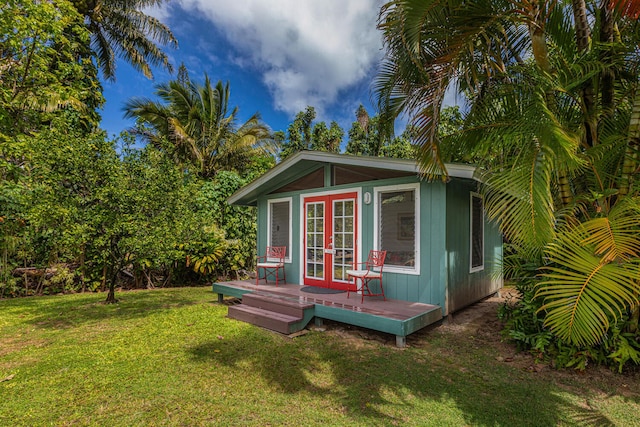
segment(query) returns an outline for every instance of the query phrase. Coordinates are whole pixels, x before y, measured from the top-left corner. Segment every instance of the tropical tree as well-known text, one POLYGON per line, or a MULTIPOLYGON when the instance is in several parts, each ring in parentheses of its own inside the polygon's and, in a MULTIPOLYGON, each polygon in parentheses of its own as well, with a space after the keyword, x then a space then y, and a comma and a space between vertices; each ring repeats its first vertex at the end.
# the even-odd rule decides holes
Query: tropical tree
POLYGON ((238 126, 238 107, 231 108, 229 104, 230 90, 229 81, 225 85, 221 80, 213 87, 209 78, 206 74, 204 84, 200 85, 183 76, 180 80, 174 80, 156 86, 156 95, 160 98, 160 102, 145 98, 133 98, 126 103, 124 116, 138 119, 137 126, 134 132, 153 145, 166 151, 178 161, 194 165, 198 174, 202 177, 213 177, 219 170, 236 170, 241 172, 249 166, 249 160, 258 152, 271 152, 273 147, 270 129, 262 122, 258 113, 254 114, 246 121, 238 126))
POLYGON ((170 29, 156 18, 146 14, 143 10, 163 5, 164 0, 71 0, 71 2, 83 17, 87 28, 91 34, 90 44, 98 64, 102 71, 105 78, 109 80, 115 80, 116 62, 116 57, 121 57, 146 76, 152 78, 151 65, 156 66, 161 65, 172 71, 168 56, 155 44, 177 46, 177 41, 170 29))
MULTIPOLYGON (((421 1, 389 1, 381 10, 379 25, 384 34, 387 55, 376 83, 379 107, 390 114, 410 113, 424 173, 433 179, 439 172, 446 179, 444 164, 451 153, 463 153, 479 161, 479 170, 483 174, 485 205, 490 216, 497 220, 520 261, 532 261, 538 278, 528 296, 542 319, 544 329, 579 350, 604 343, 609 331, 624 324, 638 307, 640 292, 640 211, 639 186, 633 179, 638 173, 638 141, 634 131, 633 107, 638 90, 639 28, 635 20, 621 16, 610 1, 421 1), (443 137, 437 134, 445 92, 452 88, 467 98, 468 106, 461 131, 443 137)), ((621 333, 612 348, 621 348, 621 333)), ((637 329, 637 319, 628 329, 637 329)))
POLYGON ((415 158, 414 148, 412 142, 411 128, 407 127, 400 136, 393 137, 391 130, 392 126, 389 122, 384 120, 377 114, 372 117, 370 116, 363 105, 360 105, 355 113, 356 119, 353 123, 348 133, 349 138, 345 150, 347 154, 401 158, 415 158))
MULTIPOLYGON (((12 276, 13 269, 19 266, 18 257, 25 261, 31 254, 48 245, 56 231, 50 230, 48 236, 35 230, 29 216, 32 205, 29 195, 36 187, 32 177, 42 175, 40 165, 35 164, 32 156, 34 141, 40 134, 61 129, 76 129, 85 136, 98 126, 99 116, 95 110, 103 101, 100 84, 96 78, 96 69, 89 59, 85 60, 78 55, 78 41, 88 42, 89 34, 82 22, 82 18, 68 1, 44 2, 26 2, 14 0, 0 1, 0 111, 0 296, 19 294, 16 287, 18 280, 12 276), (36 235, 42 238, 37 248, 28 240, 36 235)), ((50 152, 63 145, 65 141, 53 141, 56 145, 50 152)), ((74 150, 66 150, 67 157, 74 150)))
MULTIPOLYGON (((27 175, 16 186, 0 188, 17 193, 8 209, 3 206, 0 223, 0 232, 13 232, 0 241, 0 253, 6 257, 0 265, 0 276, 9 282, 0 283, 0 294, 5 296, 47 292, 49 288, 44 272, 60 265, 72 268, 73 272, 66 286, 53 292, 108 288, 107 303, 115 302, 115 288, 122 284, 139 287, 166 286, 174 280, 187 283, 226 271, 219 263, 238 256, 238 250, 224 251, 240 246, 226 236, 215 214, 216 203, 204 206, 198 196, 203 184, 150 144, 140 150, 132 146, 134 139, 124 134, 119 142, 106 140, 104 133, 88 135, 59 127, 39 132, 35 137, 24 137, 27 175), (36 285, 29 288, 28 278, 13 279, 13 269, 27 265, 41 272, 36 285)), ((251 232, 251 217, 238 215, 231 223, 250 224, 237 233, 251 232)), ((243 235, 233 235, 241 242, 250 241, 243 235)))
POLYGON ((311 149, 318 151, 327 151, 336 153, 340 151, 340 147, 344 134, 344 132, 337 122, 333 121, 331 122, 329 128, 324 121, 316 123, 313 127, 311 149))
POLYGON ((407 127, 400 135, 396 136, 389 142, 383 146, 381 148, 379 155, 383 157, 406 159, 416 159, 416 146, 412 143, 411 128, 407 127))
POLYGON ((281 150, 279 154, 280 158, 283 159, 297 152, 304 150, 309 150, 335 152, 339 152, 344 134, 344 130, 339 126, 337 122, 331 121, 329 128, 324 121, 314 122, 317 114, 314 107, 308 105, 305 110, 298 113, 288 127, 286 133, 280 131, 275 137, 280 140, 281 150))
POLYGON ((388 142, 387 135, 379 131, 379 125, 380 121, 378 116, 370 117, 363 105, 360 105, 356 111, 356 119, 349 130, 348 135, 349 138, 346 147, 346 153, 351 154, 360 155, 379 156, 383 145, 388 142))
POLYGON ((84 60, 78 56, 77 41, 88 42, 89 34, 82 24, 82 18, 68 1, 62 0, 55 2, 25 2, 13 0, 5 0, 0 3, 3 12, 0 16, 0 138, 35 132, 41 128, 49 126, 53 117, 65 110, 67 115, 75 114, 78 118, 73 124, 90 129, 98 125, 99 117, 95 111, 102 103, 101 87, 96 78, 96 70, 90 60, 84 60))

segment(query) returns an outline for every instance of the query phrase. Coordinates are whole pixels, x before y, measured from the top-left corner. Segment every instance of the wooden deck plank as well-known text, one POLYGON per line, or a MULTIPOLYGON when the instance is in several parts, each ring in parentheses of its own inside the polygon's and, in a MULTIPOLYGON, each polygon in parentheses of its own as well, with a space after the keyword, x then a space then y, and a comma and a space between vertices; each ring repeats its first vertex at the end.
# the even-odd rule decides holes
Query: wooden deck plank
POLYGON ((268 285, 255 285, 255 282, 244 281, 214 282, 212 289, 214 293, 239 297, 246 293, 258 293, 275 295, 302 303, 315 304, 315 317, 322 318, 393 334, 399 337, 404 337, 442 319, 442 310, 440 306, 389 299, 385 301, 380 297, 366 297, 363 303, 359 294, 353 294, 348 298, 347 293, 331 294, 313 294, 302 291, 302 286, 296 284, 268 285))
POLYGON ((262 309, 257 307, 241 305, 238 305, 229 307, 229 317, 235 319, 243 321, 272 330, 285 334, 289 334, 294 332, 295 327, 294 325, 302 320, 302 318, 297 317, 262 309))

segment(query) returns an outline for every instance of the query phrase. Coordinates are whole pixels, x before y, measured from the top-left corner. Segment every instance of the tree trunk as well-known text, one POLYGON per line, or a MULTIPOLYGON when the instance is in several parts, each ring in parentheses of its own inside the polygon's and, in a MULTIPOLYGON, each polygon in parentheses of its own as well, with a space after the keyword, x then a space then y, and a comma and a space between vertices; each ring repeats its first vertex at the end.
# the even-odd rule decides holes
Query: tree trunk
POLYGON ((115 287, 117 279, 119 268, 112 266, 112 271, 110 275, 111 279, 109 283, 109 289, 106 300, 105 301, 106 304, 113 304, 118 302, 118 301, 115 297, 115 287))
POLYGON ((118 236, 112 236, 110 243, 110 255, 109 257, 111 261, 109 266, 110 270, 110 276, 109 289, 107 297, 105 301, 106 304, 111 304, 119 302, 115 297, 115 287, 117 282, 118 276, 120 272, 124 266, 124 256, 121 255, 118 247, 118 243, 121 238, 118 236))
POLYGON ((559 171, 557 179, 558 179, 558 189, 562 204, 563 207, 567 207, 571 203, 573 199, 573 195, 570 183, 567 177, 566 173, 559 171))
POLYGON ((552 71, 549 59, 548 46, 547 48, 544 26, 546 12, 541 10, 539 2, 533 1, 535 2, 531 2, 530 17, 528 26, 534 60, 539 68, 546 73, 551 73, 552 71))
MULTIPOLYGON (((588 80, 581 89, 581 95, 584 108, 585 119, 584 120, 585 134, 583 143, 586 148, 594 146, 597 142, 597 118, 595 113, 596 97, 594 91, 593 80, 588 80)), ((577 48, 579 53, 584 55, 588 52, 591 42, 591 33, 588 21, 585 0, 572 0, 572 6, 575 24, 575 35, 577 48)))
POLYGON ((114 304, 118 302, 118 301, 115 297, 115 283, 111 282, 109 286, 109 290, 105 302, 107 304, 114 304))
POLYGON ((576 40, 579 53, 584 53, 588 51, 590 43, 591 34, 588 22, 586 5, 585 0, 572 0, 572 6, 575 24, 576 40))
POLYGON ((42 275, 41 273, 40 278, 36 287, 35 294, 38 295, 42 295, 44 288, 44 282, 46 278, 47 274, 47 269, 48 271, 49 267, 50 260, 43 270, 42 275))
POLYGON ((165 287, 169 285, 171 280, 172 271, 170 268, 167 273, 167 276, 165 280, 162 285, 162 287, 165 287))
POLYGON ((627 146, 625 152, 621 176, 619 191, 619 196, 625 196, 631 191, 634 174, 636 173, 638 154, 640 147, 640 89, 637 88, 635 94, 629 125, 627 146))
POLYGON ((147 283, 146 288, 149 289, 154 289, 155 287, 153 284, 152 278, 151 277, 151 273, 147 274, 146 269, 142 269, 142 273, 147 280, 147 283))
MULTIPOLYGON (((610 1, 603 1, 600 10, 601 17, 600 34, 600 41, 610 47, 600 53, 600 59, 604 64, 609 65, 613 62, 614 54, 611 43, 614 43, 614 20, 612 14, 613 13, 609 5, 610 1)), ((614 96, 615 77, 613 71, 606 67, 601 78, 601 90, 602 110, 606 116, 610 116, 615 112, 614 96)))

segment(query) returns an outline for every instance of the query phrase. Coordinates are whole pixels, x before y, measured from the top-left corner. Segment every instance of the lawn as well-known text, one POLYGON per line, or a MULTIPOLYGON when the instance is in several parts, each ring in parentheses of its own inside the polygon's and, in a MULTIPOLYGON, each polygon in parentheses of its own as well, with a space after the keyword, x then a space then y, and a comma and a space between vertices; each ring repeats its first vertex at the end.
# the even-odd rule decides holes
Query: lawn
POLYGON ((189 426, 300 425, 517 426, 597 425, 640 426, 640 377, 636 374, 618 375, 599 368, 582 373, 554 371, 518 354, 484 327, 439 326, 410 337, 407 349, 396 348, 378 334, 333 323, 293 339, 227 318, 227 306, 218 303, 210 288, 181 288, 161 290, 120 292, 117 305, 103 305, 104 294, 81 294, 0 301, 0 426, 84 425, 135 426, 189 426))

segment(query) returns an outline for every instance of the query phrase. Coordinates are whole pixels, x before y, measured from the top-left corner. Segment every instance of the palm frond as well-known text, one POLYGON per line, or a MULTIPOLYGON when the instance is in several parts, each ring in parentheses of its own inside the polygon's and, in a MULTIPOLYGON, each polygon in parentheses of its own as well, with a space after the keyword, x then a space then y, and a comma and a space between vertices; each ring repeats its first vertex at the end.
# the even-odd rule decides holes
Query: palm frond
POLYGON ((611 210, 607 216, 599 217, 583 223, 584 230, 587 235, 583 241, 583 245, 593 245, 595 255, 602 257, 604 262, 627 262, 640 257, 640 201, 634 198, 623 198, 611 210))
POLYGON ((622 318, 627 310, 637 305, 640 294, 640 212, 636 201, 615 206, 608 216, 587 221, 560 235, 557 241, 549 245, 546 253, 550 265, 541 276, 545 279, 539 284, 536 295, 543 298, 545 302, 541 309, 546 311, 545 324, 561 339, 579 346, 587 346, 595 344, 601 340, 612 322, 622 318))
POLYGON ((163 102, 157 102, 147 99, 133 99, 127 103, 125 109, 127 117, 136 117, 154 130, 153 139, 169 141, 173 147, 173 151, 184 162, 197 165, 200 174, 204 177, 211 177, 221 170, 242 169, 249 157, 255 153, 259 145, 268 146, 272 138, 270 129, 261 121, 259 114, 253 114, 244 124, 237 125, 238 107, 229 108, 230 84, 219 81, 214 87, 206 74, 204 84, 200 85, 192 81, 187 84, 176 80, 161 84, 156 86, 156 94, 163 102))
POLYGON ((551 179, 555 164, 553 153, 541 145, 527 156, 520 159, 518 164, 507 170, 490 174, 483 175, 485 199, 485 207, 490 218, 496 219, 499 223, 502 231, 508 239, 522 247, 528 248, 543 247, 555 238, 555 210, 552 202, 551 191, 551 179))
POLYGON ((177 47, 177 40, 169 28, 156 18, 146 14, 142 11, 148 7, 162 5, 163 0, 113 0, 111 1, 99 1, 93 9, 87 12, 88 27, 92 35, 92 40, 91 44, 101 69, 106 79, 111 80, 115 79, 116 56, 120 56, 147 77, 152 78, 151 66, 163 66, 172 73, 172 66, 167 55, 158 45, 177 47))

